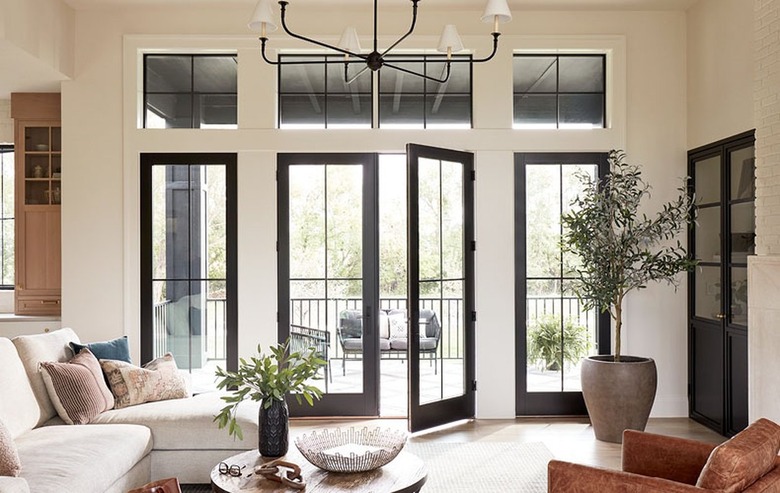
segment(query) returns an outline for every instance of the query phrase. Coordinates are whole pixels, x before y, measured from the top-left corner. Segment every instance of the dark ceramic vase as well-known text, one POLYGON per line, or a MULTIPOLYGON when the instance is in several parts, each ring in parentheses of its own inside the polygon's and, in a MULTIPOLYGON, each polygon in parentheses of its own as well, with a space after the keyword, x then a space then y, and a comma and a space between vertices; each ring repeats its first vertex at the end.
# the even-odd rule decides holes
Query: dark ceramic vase
POLYGON ((288 407, 285 401, 280 401, 275 399, 271 399, 271 405, 266 408, 265 402, 261 403, 258 420, 259 434, 259 438, 258 449, 261 456, 274 458, 283 456, 288 452, 289 420, 289 414, 288 407))

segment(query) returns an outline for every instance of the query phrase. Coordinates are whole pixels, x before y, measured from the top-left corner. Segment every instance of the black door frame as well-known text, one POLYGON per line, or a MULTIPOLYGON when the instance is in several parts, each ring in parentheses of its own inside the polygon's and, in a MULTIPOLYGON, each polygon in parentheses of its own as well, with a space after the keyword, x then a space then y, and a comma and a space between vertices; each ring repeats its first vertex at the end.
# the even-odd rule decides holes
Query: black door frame
POLYGON ((153 275, 152 228, 152 166, 175 165, 224 165, 226 173, 226 273, 226 370, 235 372, 238 367, 238 305, 237 272, 237 153, 140 153, 140 265, 141 364, 145 363, 154 359, 152 288, 153 275))
POLYGON ((475 252, 474 231, 474 162, 472 153, 412 144, 407 144, 408 244, 408 286, 409 366, 409 427, 412 432, 475 416, 475 349, 474 326, 476 319, 474 281, 474 258, 475 252), (420 158, 463 163, 464 209, 464 306, 463 320, 464 326, 464 391, 463 395, 420 405, 419 300, 419 187, 418 164, 420 158))
MULTIPOLYGON (((583 416, 588 414, 581 392, 570 391, 546 392, 527 392, 527 353, 526 330, 527 308, 526 304, 527 288, 526 243, 526 165, 533 164, 593 164, 597 165, 599 178, 609 174, 608 153, 515 153, 515 331, 516 414, 519 416, 526 415, 570 415, 583 416)), ((597 342, 599 354, 610 354, 611 344, 611 321, 609 313, 601 312, 598 316, 597 342)))
POLYGON ((363 250, 362 276, 363 280, 363 393, 327 393, 313 406, 299 405, 295 399, 287 398, 291 416, 356 416, 375 417, 379 415, 379 340, 378 335, 379 279, 378 186, 378 153, 278 153, 277 158, 277 197, 278 203, 277 222, 278 245, 277 249, 278 267, 277 284, 278 302, 278 341, 284 341, 289 337, 290 317, 290 270, 289 247, 290 238, 289 221, 289 167, 297 165, 358 165, 363 167, 363 230, 362 234, 363 250))

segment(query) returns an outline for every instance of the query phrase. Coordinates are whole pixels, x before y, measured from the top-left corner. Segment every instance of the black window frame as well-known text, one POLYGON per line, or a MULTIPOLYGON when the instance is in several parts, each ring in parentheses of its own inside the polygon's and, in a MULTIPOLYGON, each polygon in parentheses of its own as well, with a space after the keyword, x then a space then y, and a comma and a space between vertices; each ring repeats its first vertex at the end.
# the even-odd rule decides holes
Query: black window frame
MULTIPOLYGON (((373 95, 376 89, 372 76, 370 84, 371 88, 369 92, 352 92, 328 91, 328 74, 332 69, 343 73, 344 67, 342 63, 323 63, 324 69, 323 91, 300 92, 296 91, 283 91, 282 72, 284 65, 279 65, 277 69, 277 128, 285 130, 295 129, 282 127, 283 105, 283 96, 298 95, 303 95, 323 98, 323 117, 324 125, 320 128, 329 129, 328 110, 328 96, 369 95, 369 128, 374 128, 374 110, 373 95)), ((297 58, 303 58, 307 60, 315 60, 320 59, 324 62, 331 60, 343 61, 343 55, 297 54, 279 54, 279 61, 288 63, 297 58)), ((358 61, 350 64, 350 76, 356 75, 363 67, 363 63, 358 61)), ((362 121, 354 124, 361 125, 362 121)), ((365 75, 371 76, 371 72, 365 75)))
MULTIPOLYGON (((0 259, 1 263, 0 268, 4 270, 5 263, 9 261, 13 263, 12 267, 13 277, 10 284, 3 283, 4 276, 0 270, 0 290, 13 290, 15 287, 15 239, 11 241, 14 247, 14 254, 11 260, 6 259, 5 254, 5 246, 7 240, 4 233, 5 227, 0 227, 0 259)), ((15 167, 15 161, 7 164, 2 156, 6 154, 14 155, 14 145, 4 144, 0 144, 0 199, 4 199, 3 192, 5 189, 5 175, 1 169, 7 165, 15 167)), ((11 221, 15 232, 15 199, 12 203, 14 208, 11 212, 10 218, 6 216, 6 212, 4 208, 4 200, 0 200, 0 226, 5 226, 5 221, 11 221)), ((15 191, 13 182, 10 189, 15 191)))
MULTIPOLYGON (((430 76, 436 78, 441 77, 442 73, 428 73, 429 63, 443 63, 447 59, 446 55, 440 54, 422 54, 420 55, 389 55, 385 57, 386 62, 391 64, 397 60, 421 62, 423 66, 423 75, 430 76)), ((473 130, 473 68, 472 55, 453 55, 451 59, 471 60, 468 64, 468 93, 460 92, 444 93, 447 95, 460 95, 467 96, 469 100, 469 115, 468 128, 473 130)), ((401 93, 408 95, 422 95, 423 99, 422 119, 423 129, 428 129, 428 118, 427 105, 429 98, 437 96, 434 89, 429 90, 429 85, 437 85, 441 84, 427 79, 423 79, 424 87, 422 93, 401 93)), ((377 127, 382 129, 381 96, 389 94, 381 92, 381 82, 382 72, 380 69, 379 74, 379 78, 376 89, 377 95, 378 114, 377 127)), ((384 70, 395 70, 391 67, 388 67, 384 70)), ((452 66, 461 64, 466 62, 458 62, 452 66)), ((388 93, 393 96, 396 93, 388 93)))
MULTIPOLYGON (((570 54, 550 53, 515 53, 513 56, 513 71, 515 61, 520 58, 555 58, 557 68, 561 58, 602 58, 602 74, 603 86, 602 91, 587 92, 565 91, 560 91, 560 69, 556 70, 556 92, 534 92, 533 95, 556 95, 556 113, 555 129, 561 129, 560 114, 560 95, 580 95, 585 94, 589 95, 598 94, 602 96, 602 126, 592 128, 608 128, 607 123, 607 98, 608 90, 607 67, 607 55, 604 53, 574 53, 570 54)), ((518 123, 515 118, 515 101, 517 97, 527 93, 516 92, 514 88, 514 80, 513 82, 513 95, 512 99, 513 107, 513 111, 512 124, 514 129, 518 129, 518 123)))
POLYGON ((178 128, 203 129, 199 125, 195 126, 195 118, 197 113, 195 107, 198 95, 229 96, 235 96, 236 100, 236 117, 235 121, 236 129, 238 126, 238 92, 237 83, 238 74, 236 73, 236 92, 220 92, 194 91, 194 64, 196 58, 233 58, 236 64, 238 64, 238 53, 221 53, 205 54, 183 53, 145 53, 143 56, 143 105, 142 109, 143 117, 143 129, 147 128, 148 97, 150 94, 157 95, 190 95, 191 112, 190 113, 190 127, 174 127, 178 128), (180 58, 185 57, 190 57, 190 91, 165 91, 149 92, 147 85, 147 60, 151 57, 157 58, 172 57, 180 58))

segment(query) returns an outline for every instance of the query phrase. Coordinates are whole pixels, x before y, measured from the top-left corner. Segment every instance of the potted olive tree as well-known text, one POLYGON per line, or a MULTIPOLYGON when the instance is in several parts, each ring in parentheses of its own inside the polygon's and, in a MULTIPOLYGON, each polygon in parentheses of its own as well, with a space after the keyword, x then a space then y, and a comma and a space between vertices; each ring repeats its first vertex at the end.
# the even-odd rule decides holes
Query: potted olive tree
POLYGON ((663 205, 660 211, 652 217, 640 211, 640 204, 651 188, 643 180, 638 166, 626 163, 624 152, 613 150, 609 154, 610 173, 598 181, 587 175, 580 175, 584 189, 573 202, 570 212, 563 214, 563 249, 578 256, 577 279, 574 289, 585 309, 596 309, 609 312, 614 325, 615 342, 613 355, 587 357, 583 362, 581 372, 583 394, 596 438, 605 441, 621 443, 623 429, 644 429, 655 397, 657 378, 655 362, 650 358, 621 355, 622 310, 624 298, 629 292, 644 288, 652 281, 664 281, 677 287, 680 279, 679 273, 693 269, 696 264, 678 238, 680 233, 693 222, 692 200, 686 188, 687 178, 679 189, 677 198, 663 205))
POLYGON ((293 394, 300 405, 305 400, 310 406, 323 395, 320 389, 307 383, 312 379, 316 379, 319 368, 325 364, 314 347, 300 352, 290 352, 289 341, 270 348, 271 355, 262 354, 259 344, 257 350, 259 357, 251 357, 248 361, 241 357, 237 372, 226 371, 219 367, 216 371, 218 389, 229 389, 230 393, 222 398, 227 404, 214 419, 218 424, 220 429, 227 427, 230 435, 243 439, 243 433, 236 419, 237 406, 246 399, 261 401, 258 420, 259 430, 258 449, 261 456, 268 457, 279 457, 285 455, 288 449, 289 421, 289 413, 285 398, 287 394, 293 394))

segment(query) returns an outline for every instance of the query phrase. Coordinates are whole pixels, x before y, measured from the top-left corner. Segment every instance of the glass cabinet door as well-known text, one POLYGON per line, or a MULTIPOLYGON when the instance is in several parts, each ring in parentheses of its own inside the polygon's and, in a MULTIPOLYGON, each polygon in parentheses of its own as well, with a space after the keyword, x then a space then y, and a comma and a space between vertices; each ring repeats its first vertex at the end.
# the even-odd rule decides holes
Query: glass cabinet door
POLYGON ((718 320, 724 317, 721 307, 722 287, 720 282, 722 266, 722 235, 721 231, 722 211, 720 196, 721 184, 721 161, 718 155, 703 158, 694 162, 694 178, 695 202, 697 210, 697 220, 694 231, 695 239, 694 245, 695 257, 700 263, 695 272, 694 316, 702 319, 718 320))
POLYGON ((61 201, 61 128, 57 126, 26 126, 24 132, 24 205, 59 205, 61 201))

